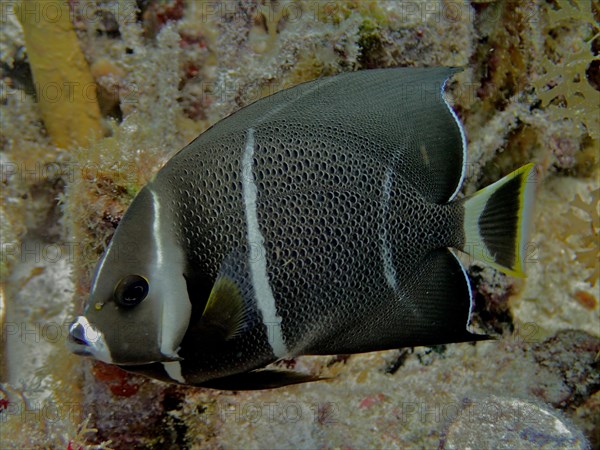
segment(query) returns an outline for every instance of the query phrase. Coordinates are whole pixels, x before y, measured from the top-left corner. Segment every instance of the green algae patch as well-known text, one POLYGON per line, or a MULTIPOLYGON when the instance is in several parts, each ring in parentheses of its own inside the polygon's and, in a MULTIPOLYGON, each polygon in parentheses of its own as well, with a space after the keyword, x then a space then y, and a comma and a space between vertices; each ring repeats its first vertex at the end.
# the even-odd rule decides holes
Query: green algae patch
POLYGON ((359 27, 359 34, 358 45, 360 49, 360 54, 359 61, 364 67, 371 68, 377 66, 377 61, 381 60, 384 52, 381 30, 379 24, 369 19, 365 19, 359 27))

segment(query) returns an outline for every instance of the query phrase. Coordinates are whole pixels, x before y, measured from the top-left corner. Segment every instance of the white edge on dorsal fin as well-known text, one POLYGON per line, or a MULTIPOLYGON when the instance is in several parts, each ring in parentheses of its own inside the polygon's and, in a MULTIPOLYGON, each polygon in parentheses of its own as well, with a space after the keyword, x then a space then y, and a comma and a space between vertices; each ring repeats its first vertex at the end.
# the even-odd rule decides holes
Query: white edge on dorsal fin
POLYGON ((456 196, 460 190, 463 184, 466 175, 467 153, 467 142, 466 137, 463 126, 460 120, 445 96, 445 87, 448 81, 453 74, 450 74, 444 81, 441 87, 441 91, 440 93, 441 97, 448 108, 458 127, 460 132, 462 142, 463 156, 461 176, 455 190, 448 200, 448 202, 452 201, 456 196))

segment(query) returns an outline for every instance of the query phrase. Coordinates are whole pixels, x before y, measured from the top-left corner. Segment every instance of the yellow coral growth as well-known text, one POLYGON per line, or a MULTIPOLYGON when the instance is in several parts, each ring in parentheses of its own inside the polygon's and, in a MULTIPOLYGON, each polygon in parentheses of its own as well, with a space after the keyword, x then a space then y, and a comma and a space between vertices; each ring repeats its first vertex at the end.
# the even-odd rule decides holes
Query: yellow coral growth
POLYGON ((96 88, 87 63, 80 48, 71 22, 68 1, 36 0, 23 0, 15 5, 18 18, 23 28, 27 51, 36 87, 37 98, 44 123, 53 141, 58 147, 67 148, 74 146, 88 146, 90 138, 99 137, 102 133, 99 108, 96 93, 96 88))

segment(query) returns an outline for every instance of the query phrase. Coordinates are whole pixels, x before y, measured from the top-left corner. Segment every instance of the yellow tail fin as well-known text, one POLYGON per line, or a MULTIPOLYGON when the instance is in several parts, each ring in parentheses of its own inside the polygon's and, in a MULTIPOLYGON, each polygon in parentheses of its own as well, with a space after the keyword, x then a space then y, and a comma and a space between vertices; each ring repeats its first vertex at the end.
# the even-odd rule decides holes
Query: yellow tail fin
POLYGON ((491 265, 506 274, 521 277, 525 276, 525 260, 532 214, 536 182, 534 164, 529 164, 524 166, 489 186, 479 191, 464 201, 465 216, 464 221, 464 229, 465 243, 462 250, 476 258, 491 265))

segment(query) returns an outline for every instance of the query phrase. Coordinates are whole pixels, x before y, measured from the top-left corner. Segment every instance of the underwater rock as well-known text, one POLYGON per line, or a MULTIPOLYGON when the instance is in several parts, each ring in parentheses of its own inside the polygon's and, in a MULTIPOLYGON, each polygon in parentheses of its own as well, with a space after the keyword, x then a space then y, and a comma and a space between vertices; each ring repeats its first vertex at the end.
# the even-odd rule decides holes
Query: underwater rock
POLYGON ((476 448, 576 448, 588 449, 597 445, 600 425, 597 421, 590 420, 599 398, 600 376, 598 355, 600 351, 600 339, 578 330, 565 330, 544 341, 523 345, 524 356, 532 357, 535 364, 528 390, 537 400, 495 397, 486 399, 485 403, 469 405, 449 428, 445 448, 463 448, 469 446, 476 448), (557 409, 539 406, 540 401, 557 409), (477 432, 473 431, 473 423, 479 424, 477 432))
POLYGON ((555 411, 551 411, 537 404, 514 398, 490 397, 485 403, 472 403, 465 407, 450 426, 445 437, 440 444, 440 448, 447 450, 472 448, 477 449, 554 449, 558 450, 567 448, 584 450, 591 449, 580 431, 576 429, 555 411))
POLYGON ((563 388, 560 392, 541 385, 533 392, 537 397, 553 406, 567 411, 571 411, 586 401, 593 394, 597 393, 600 387, 600 361, 598 357, 600 353, 600 339, 583 332, 575 330, 566 330, 558 333, 554 336, 540 343, 532 344, 531 349, 534 359, 540 368, 540 372, 547 372, 552 373, 560 377, 563 388))

